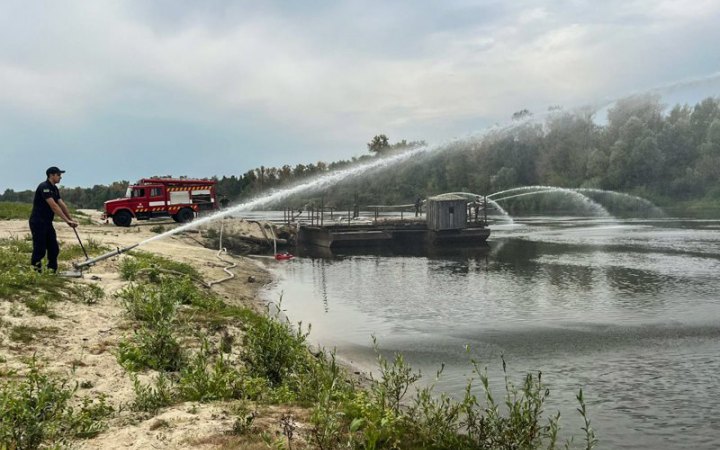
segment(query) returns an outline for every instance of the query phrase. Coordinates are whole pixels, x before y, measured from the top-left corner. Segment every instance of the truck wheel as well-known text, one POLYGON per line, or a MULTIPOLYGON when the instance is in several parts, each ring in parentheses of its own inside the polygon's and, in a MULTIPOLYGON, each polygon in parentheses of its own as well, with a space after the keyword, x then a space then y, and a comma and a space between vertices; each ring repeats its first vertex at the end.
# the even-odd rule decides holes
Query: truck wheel
POLYGON ((124 211, 120 211, 113 215, 113 223, 117 226, 125 227, 129 227, 131 223, 132 219, 131 215, 128 211, 122 210, 124 211))
POLYGON ((180 222, 178 215, 179 214, 172 214, 171 217, 175 222, 180 222))
POLYGON ((178 219, 178 221, 182 223, 186 223, 192 221, 194 218, 194 212, 192 209, 188 208, 184 208, 179 211, 177 215, 178 219))

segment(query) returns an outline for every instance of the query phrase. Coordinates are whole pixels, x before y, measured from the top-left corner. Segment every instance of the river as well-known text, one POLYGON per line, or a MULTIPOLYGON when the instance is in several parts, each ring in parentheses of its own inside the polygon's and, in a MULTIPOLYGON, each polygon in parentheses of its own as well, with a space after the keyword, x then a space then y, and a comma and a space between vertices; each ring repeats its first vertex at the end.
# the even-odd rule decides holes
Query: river
POLYGON ((312 323, 311 341, 327 348, 336 348, 338 355, 364 370, 372 370, 375 359, 370 336, 376 336, 383 353, 399 352, 430 381, 442 363, 445 370, 436 390, 461 396, 471 372, 470 358, 487 367, 496 396, 502 394, 502 354, 513 379, 519 384, 523 373, 540 371, 552 392, 545 411, 561 411, 564 434, 582 438, 574 394, 582 387, 592 423, 600 440, 598 448, 656 449, 661 448, 717 449, 720 432, 720 221, 671 219, 593 219, 574 217, 515 217, 515 223, 495 224, 487 248, 417 251, 390 249, 364 254, 303 253, 292 261, 269 264, 277 280, 264 295, 272 302, 282 296, 282 308, 293 322, 312 323))

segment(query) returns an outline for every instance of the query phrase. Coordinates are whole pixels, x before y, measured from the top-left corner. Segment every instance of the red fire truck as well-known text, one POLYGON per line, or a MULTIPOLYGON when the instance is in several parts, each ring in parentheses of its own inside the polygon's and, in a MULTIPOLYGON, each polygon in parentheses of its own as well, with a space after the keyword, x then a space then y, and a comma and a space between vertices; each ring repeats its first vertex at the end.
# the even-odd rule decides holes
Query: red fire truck
POLYGON ((129 227, 133 217, 138 220, 146 220, 152 218, 169 216, 177 222, 188 222, 193 220, 197 213, 219 209, 216 197, 216 182, 212 180, 196 179, 146 178, 128 187, 125 198, 110 200, 104 203, 105 214, 103 218, 111 218, 116 226, 129 227))

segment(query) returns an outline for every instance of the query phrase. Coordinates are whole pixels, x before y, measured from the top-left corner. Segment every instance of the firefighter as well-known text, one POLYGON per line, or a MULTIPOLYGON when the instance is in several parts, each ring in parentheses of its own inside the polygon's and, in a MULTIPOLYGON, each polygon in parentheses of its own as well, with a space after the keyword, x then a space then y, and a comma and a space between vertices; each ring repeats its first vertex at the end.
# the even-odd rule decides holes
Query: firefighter
POLYGON ((53 272, 57 272, 58 264, 59 246, 53 224, 53 219, 56 214, 62 218, 70 227, 74 228, 78 226, 77 222, 73 220, 67 207, 61 198, 57 185, 60 181, 64 172, 57 167, 53 166, 46 170, 47 179, 38 186, 35 192, 32 211, 30 216, 29 223, 33 241, 33 248, 31 263, 38 272, 42 269, 41 262, 47 253, 47 269, 53 272))
POLYGON ((219 200, 222 209, 228 208, 227 207, 229 203, 229 199, 224 195, 223 194, 219 200))
POLYGON ((419 216, 421 212, 422 202, 422 198, 419 196, 418 195, 414 204, 415 210, 415 217, 417 217, 419 216))

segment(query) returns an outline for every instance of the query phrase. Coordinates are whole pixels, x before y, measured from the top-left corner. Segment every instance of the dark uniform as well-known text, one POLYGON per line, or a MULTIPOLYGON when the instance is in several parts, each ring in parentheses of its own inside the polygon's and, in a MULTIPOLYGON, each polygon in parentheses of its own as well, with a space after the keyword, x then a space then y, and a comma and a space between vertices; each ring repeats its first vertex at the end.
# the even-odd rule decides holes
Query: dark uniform
POLYGON ((48 263, 47 268, 53 271, 57 271, 58 265, 59 246, 57 240, 56 234, 53 224, 54 213, 47 201, 48 198, 52 198, 57 202, 61 199, 58 188, 47 180, 39 184, 35 192, 33 203, 33 207, 29 221, 33 242, 33 251, 31 259, 31 264, 36 267, 39 272, 41 269, 41 261, 47 252, 48 263))

